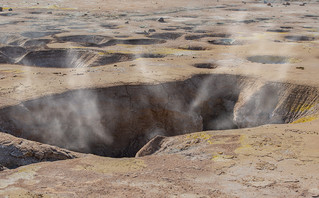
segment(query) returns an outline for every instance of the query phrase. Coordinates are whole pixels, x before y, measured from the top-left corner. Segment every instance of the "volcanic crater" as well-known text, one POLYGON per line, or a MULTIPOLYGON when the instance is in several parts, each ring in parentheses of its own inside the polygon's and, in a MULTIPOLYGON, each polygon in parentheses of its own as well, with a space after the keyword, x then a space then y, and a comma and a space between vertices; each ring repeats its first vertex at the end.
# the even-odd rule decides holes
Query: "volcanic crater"
POLYGON ((75 151, 111 157, 133 157, 141 147, 157 135, 170 136, 208 130, 220 130, 253 127, 268 124, 275 124, 290 123, 319 112, 311 107, 318 102, 318 92, 316 88, 306 86, 274 82, 268 82, 260 86, 256 86, 258 80, 234 75, 223 75, 197 75, 187 80, 150 85, 127 85, 104 88, 77 90, 27 101, 15 106, 5 108, 0 110, 0 130, 23 138, 57 146, 75 151))

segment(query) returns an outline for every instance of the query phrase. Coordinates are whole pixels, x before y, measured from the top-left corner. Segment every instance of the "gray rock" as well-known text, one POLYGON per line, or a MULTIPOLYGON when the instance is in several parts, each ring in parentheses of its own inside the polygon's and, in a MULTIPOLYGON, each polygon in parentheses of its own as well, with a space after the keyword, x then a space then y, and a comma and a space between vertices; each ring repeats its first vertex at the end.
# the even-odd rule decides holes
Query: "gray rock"
POLYGON ((0 132, 0 171, 9 168, 16 168, 21 166, 44 161, 54 161, 59 160, 70 159, 78 157, 80 154, 56 147, 27 140, 20 138, 18 138, 8 134, 0 132))
POLYGON ((165 22, 164 17, 163 19, 162 17, 158 19, 158 22, 164 23, 165 22))

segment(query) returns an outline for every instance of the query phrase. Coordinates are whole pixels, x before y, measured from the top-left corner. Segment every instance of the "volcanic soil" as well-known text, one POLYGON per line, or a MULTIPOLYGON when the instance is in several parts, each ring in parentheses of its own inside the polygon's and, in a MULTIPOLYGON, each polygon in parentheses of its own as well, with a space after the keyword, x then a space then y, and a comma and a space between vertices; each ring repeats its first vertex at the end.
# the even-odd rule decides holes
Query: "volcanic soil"
POLYGON ((31 1, 5 0, 1 2, 0 21, 0 197, 319 197, 319 66, 319 5, 317 1, 276 1, 266 4, 262 1, 156 0, 152 1, 68 0, 31 1))

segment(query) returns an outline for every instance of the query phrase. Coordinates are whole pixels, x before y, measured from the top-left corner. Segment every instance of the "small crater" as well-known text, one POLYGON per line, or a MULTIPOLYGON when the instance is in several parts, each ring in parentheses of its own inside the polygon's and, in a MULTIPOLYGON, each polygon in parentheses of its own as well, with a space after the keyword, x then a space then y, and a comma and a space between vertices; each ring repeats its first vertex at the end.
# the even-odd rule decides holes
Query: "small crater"
POLYGON ((120 44, 137 45, 146 45, 161 44, 166 42, 165 40, 155 39, 129 39, 125 40, 118 40, 117 43, 120 44))
POLYGON ((218 45, 240 45, 243 43, 234 39, 217 39, 215 40, 207 41, 211 44, 218 45))
POLYGON ((98 44, 104 43, 110 40, 111 38, 111 37, 99 35, 70 35, 72 36, 67 36, 59 37, 56 39, 60 42, 70 42, 79 43, 85 46, 100 45, 98 44))
POLYGON ((256 20, 260 21, 264 21, 271 20, 271 18, 256 18, 256 20))
POLYGON ((236 9, 225 9, 228 11, 249 11, 246 9, 234 8, 236 9))
POLYGON ((22 42, 25 42, 26 39, 21 37, 17 35, 10 34, 8 35, 4 35, 0 36, 0 43, 6 45, 21 45, 22 42))
POLYGON ((253 56, 247 57, 247 60, 253 62, 265 64, 283 64, 287 63, 289 59, 287 57, 281 56, 264 55, 260 55, 256 56, 253 56))
POLYGON ((99 58, 90 65, 89 65, 90 67, 97 66, 112 64, 122 62, 134 60, 137 57, 133 54, 129 54, 115 53, 111 53, 113 54, 108 54, 103 56, 99 58))
POLYGON ((42 12, 32 11, 34 12, 28 12, 31 14, 42 14, 42 12))
POLYGON ((189 18, 198 18, 198 16, 194 15, 185 15, 180 17, 189 18))
POLYGON ((117 35, 114 37, 119 38, 127 38, 131 36, 123 35, 117 35))
POLYGON ((230 34, 222 33, 209 33, 209 34, 193 35, 187 35, 185 36, 185 40, 194 40, 207 37, 214 37, 227 38, 231 36, 230 34))
POLYGON ((195 40, 206 37, 205 35, 186 35, 185 38, 185 40, 195 40))
POLYGON ((152 38, 160 39, 169 40, 175 40, 183 35, 182 33, 157 33, 153 34, 147 37, 152 38))
POLYGON ((214 8, 221 9, 227 8, 227 6, 217 6, 214 8))
POLYGON ((107 29, 119 29, 117 25, 113 24, 101 24, 100 26, 107 29))
POLYGON ((282 26, 279 28, 286 29, 293 29, 293 27, 289 26, 282 26))
POLYGON ((4 55, 4 54, 0 52, 0 64, 4 64, 9 63, 9 61, 8 57, 4 55))
POLYGON ((176 31, 178 29, 176 28, 164 28, 160 30, 169 31, 176 31))
POLYGON ((289 35, 291 36, 286 36, 284 37, 286 40, 295 42, 296 41, 314 41, 315 39, 315 37, 305 36, 304 35, 298 36, 293 36, 289 35))
POLYGON ((60 31, 62 30, 61 27, 54 25, 44 25, 46 26, 42 26, 41 30, 42 28, 45 32, 45 30, 60 31))
POLYGON ((47 50, 33 51, 24 56, 22 60, 16 63, 22 65, 39 67, 60 68, 64 68, 87 67, 91 67, 112 64, 125 61, 134 60, 135 56, 131 54, 124 54, 118 53, 104 54, 98 53, 98 51, 79 50, 71 49, 73 50, 61 49, 56 49, 52 50, 47 50))
POLYGON ((143 58, 164 58, 165 56, 166 55, 158 54, 154 54, 144 53, 146 54, 141 54, 140 57, 143 58))
POLYGON ((205 34, 209 32, 205 30, 196 30, 192 32, 196 33, 205 34))
POLYGON ((290 30, 284 29, 268 29, 267 32, 272 32, 283 33, 290 32, 290 30))
POLYGON ((149 35, 149 32, 145 31, 141 32, 137 31, 139 32, 135 32, 135 34, 144 35, 149 35))
POLYGON ((178 29, 188 30, 192 30, 194 28, 192 27, 186 26, 184 27, 179 27, 178 29))
MULTIPOLYGON (((19 62, 17 64, 29 66, 42 67, 61 68, 65 68, 78 67, 74 64, 76 64, 76 59, 79 59, 78 63, 81 59, 77 57, 82 57, 83 54, 85 54, 85 51, 74 51, 62 49, 53 49, 55 50, 50 50, 34 51, 30 52, 19 62)), ((81 60, 82 63, 85 60, 81 60)))
POLYGON ((304 17, 309 18, 315 18, 319 17, 319 15, 318 15, 306 14, 308 15, 304 15, 304 17))
POLYGON ((14 59, 22 56, 27 53, 27 50, 25 48, 17 46, 4 46, 6 47, 1 47, 0 50, 4 55, 12 59, 14 59))
POLYGON ((91 44, 93 43, 89 44, 87 42, 85 46, 89 46, 100 47, 112 46, 116 45, 120 43, 119 40, 113 39, 110 40, 104 43, 98 45, 96 44, 91 44))
POLYGON ((43 47, 47 45, 47 44, 51 42, 51 40, 49 39, 35 39, 33 40, 29 40, 25 42, 23 46, 26 47, 43 47))
POLYGON ((199 46, 188 46, 186 47, 180 47, 177 49, 190 50, 197 51, 201 51, 208 50, 208 48, 199 46))
POLYGON ((213 69, 217 68, 217 65, 214 63, 197 63, 193 65, 194 67, 199 68, 209 69, 213 69))
POLYGON ((61 33, 62 32, 23 32, 21 35, 28 38, 33 38, 31 39, 35 38, 39 38, 47 36, 50 36, 61 33))
POLYGON ((211 34, 208 34, 207 37, 216 37, 227 38, 231 36, 231 34, 223 33, 215 33, 211 34))
POLYGON ((6 21, 8 22, 0 23, 1 26, 8 25, 15 25, 20 23, 24 23, 24 21, 6 21))
POLYGON ((257 21, 250 19, 246 19, 248 20, 243 20, 238 22, 248 24, 257 22, 257 21))
POLYGON ((85 29, 85 27, 77 26, 72 26, 74 27, 70 26, 72 27, 66 27, 69 29, 76 29, 74 30, 79 29, 85 29))
POLYGON ((12 16, 19 15, 17 13, 1 13, 0 16, 12 16))

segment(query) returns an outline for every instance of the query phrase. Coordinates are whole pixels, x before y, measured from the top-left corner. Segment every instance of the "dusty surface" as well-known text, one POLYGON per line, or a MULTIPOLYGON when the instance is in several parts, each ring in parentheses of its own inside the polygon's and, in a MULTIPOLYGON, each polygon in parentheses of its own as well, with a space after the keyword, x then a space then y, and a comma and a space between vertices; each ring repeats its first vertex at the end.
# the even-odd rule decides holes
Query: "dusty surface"
POLYGON ((284 127, 276 125, 267 125, 262 127, 236 131, 200 132, 177 137, 173 137, 162 140, 161 147, 153 155, 144 157, 116 159, 93 156, 69 160, 47 163, 40 163, 1 172, 1 180, 2 195, 19 196, 75 197, 79 196, 88 197, 104 196, 129 197, 213 197, 254 197, 258 196, 267 197, 318 197, 318 159, 317 152, 319 148, 317 143, 319 136, 314 122, 305 126, 297 124, 284 127))
MULTIPOLYGON (((252 1, 243 2, 227 1, 220 2, 204 1, 121 1, 117 2, 100 0, 75 2, 68 0, 38 2, 13 0, 0 3, 4 8, 0 15, 0 109, 24 107, 21 102, 80 89, 122 86, 149 85, 186 80, 197 74, 229 74, 253 79, 240 94, 233 109, 244 109, 234 116, 258 120, 273 113, 286 109, 290 119, 288 124, 265 125, 253 128, 199 132, 170 137, 157 137, 139 151, 136 158, 109 158, 87 154, 75 159, 36 163, 35 162, 76 157, 71 151, 2 134, 0 138, 0 171, 0 196, 17 197, 319 197, 319 146, 318 97, 317 93, 319 85, 318 75, 319 47, 318 2, 307 2, 303 7, 301 2, 295 1, 286 6, 278 2, 268 6, 262 2, 252 1), (282 83, 275 105, 268 103, 273 93, 258 94, 268 82, 282 83), (6 163, 12 158, 14 166, 9 167, 6 163), (10 155, 15 148, 20 155, 10 155), (250 103, 254 108, 241 108, 250 103), (41 152, 40 158, 32 154, 41 152), (258 100, 250 100, 251 95, 258 100), (162 17, 164 22, 157 21, 162 17), (6 169, 19 166, 15 169, 6 169)), ((21 110, 15 119, 1 117, 1 130, 7 132, 10 128, 3 129, 6 118, 15 124, 19 122, 35 124, 27 126, 31 134, 45 129, 43 122, 52 122, 47 118, 38 123, 31 122, 33 116, 21 117, 21 110)), ((167 100, 149 97, 148 101, 156 107, 160 104, 170 106, 171 94, 167 100)), ((203 89, 199 85, 197 94, 209 92, 207 84, 203 83, 203 89)), ((83 123, 73 126, 85 126, 85 130, 89 131, 97 128, 83 123)), ((185 100, 191 104, 196 104, 198 97, 192 102, 185 93, 185 100)), ((161 121, 167 125, 174 112, 161 121)), ((128 97, 120 91, 117 97, 128 97)), ((60 117, 66 119, 73 114, 71 113, 60 117)), ((140 122, 133 119, 130 126, 140 122)), ((144 127, 151 121, 144 119, 144 127)), ((20 128, 15 135, 19 136, 20 128)), ((126 102, 121 107, 126 108, 126 102)))

